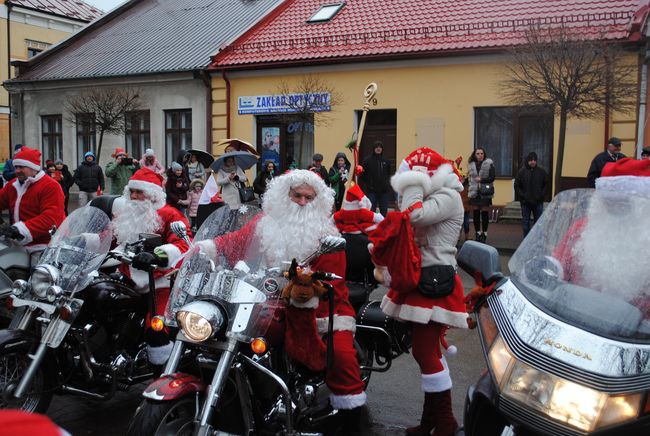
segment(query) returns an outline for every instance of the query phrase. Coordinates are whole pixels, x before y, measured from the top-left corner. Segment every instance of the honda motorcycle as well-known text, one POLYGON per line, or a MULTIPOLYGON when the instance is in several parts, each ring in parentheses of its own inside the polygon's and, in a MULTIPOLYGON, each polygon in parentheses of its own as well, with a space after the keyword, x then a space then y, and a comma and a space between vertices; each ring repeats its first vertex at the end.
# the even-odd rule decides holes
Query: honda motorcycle
MULTIPOLYGON (((130 435, 211 434, 221 432, 240 434, 310 434, 330 423, 337 412, 329 406, 323 372, 314 372, 289 359, 283 349, 285 302, 279 298, 286 281, 282 273, 291 260, 282 265, 265 266, 258 242, 254 241, 241 258, 232 259, 232 253, 204 253, 200 245, 191 249, 178 274, 165 315, 165 325, 180 328, 173 349, 162 376, 144 391, 144 400, 137 410, 129 429, 130 435), (180 356, 192 356, 194 364, 187 372, 178 372, 180 356)), ((395 357, 408 350, 408 334, 404 326, 387 319, 376 304, 366 303, 361 308, 357 318, 356 345, 363 380, 367 383, 371 371, 386 371, 395 357)), ((251 220, 260 210, 249 206, 234 211, 224 206, 208 217, 195 236, 195 241, 211 240, 217 236, 237 230, 251 220)), ((325 238, 318 252, 299 263, 306 266, 315 256, 343 249, 346 241, 341 238, 325 238)), ((315 272, 325 282, 337 277, 326 271, 315 272)), ((334 358, 329 340, 328 361, 334 358)))
POLYGON ((128 264, 138 252, 149 249, 159 243, 159 235, 142 235, 140 240, 121 251, 109 252, 112 239, 109 216, 102 210, 90 206, 78 209, 69 215, 53 236, 28 280, 16 280, 13 284, 11 300, 16 312, 11 328, 0 331, 0 408, 17 408, 32 412, 45 413, 54 393, 73 394, 98 399, 109 399, 119 390, 125 390, 130 386, 153 377, 148 362, 144 337, 144 324, 147 312, 152 305, 153 293, 141 294, 135 291, 131 280, 117 272, 109 276, 98 269, 108 256, 128 264))
POLYGON ((483 289, 494 289, 476 300, 474 314, 488 370, 467 391, 464 415, 465 434, 469 436, 515 435, 650 435, 650 270, 644 265, 648 239, 647 222, 650 200, 622 192, 610 193, 585 189, 565 191, 558 194, 509 261, 510 278, 503 277, 499 269, 499 257, 495 248, 468 240, 458 255, 459 266, 478 279, 483 289), (638 220, 637 231, 629 227, 638 220))

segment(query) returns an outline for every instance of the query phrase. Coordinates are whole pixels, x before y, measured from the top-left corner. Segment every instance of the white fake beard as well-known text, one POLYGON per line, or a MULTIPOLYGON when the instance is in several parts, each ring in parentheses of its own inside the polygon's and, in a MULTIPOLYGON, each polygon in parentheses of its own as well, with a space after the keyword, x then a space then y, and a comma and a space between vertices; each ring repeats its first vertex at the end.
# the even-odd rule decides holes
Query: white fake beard
POLYGON ((647 230, 646 218, 650 212, 649 201, 639 201, 630 205, 631 210, 626 212, 623 221, 621 214, 611 214, 603 204, 593 203, 583 233, 572 249, 581 273, 581 285, 618 296, 628 302, 647 292, 650 281, 650 271, 643 256, 650 244, 650 234, 647 230))
POLYGON ((117 240, 119 246, 125 243, 132 243, 138 240, 139 233, 154 233, 160 229, 162 225, 162 221, 151 201, 147 200, 133 200, 127 199, 118 214, 112 221, 113 233, 117 240))
POLYGON ((261 240, 262 248, 271 266, 279 266, 282 261, 290 261, 294 258, 300 261, 317 250, 320 245, 320 240, 326 236, 339 234, 333 222, 330 210, 319 210, 318 206, 324 206, 316 200, 302 207, 294 202, 286 195, 286 200, 266 205, 264 214, 257 226, 257 233, 261 240))

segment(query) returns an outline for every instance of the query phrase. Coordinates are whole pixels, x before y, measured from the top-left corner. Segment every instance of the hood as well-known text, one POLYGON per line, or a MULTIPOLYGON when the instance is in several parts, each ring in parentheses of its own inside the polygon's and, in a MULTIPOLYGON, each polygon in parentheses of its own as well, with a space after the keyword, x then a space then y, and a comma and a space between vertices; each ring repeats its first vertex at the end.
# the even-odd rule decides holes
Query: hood
POLYGON ((351 166, 351 164, 347 157, 345 153, 341 152, 338 152, 335 157, 332 166, 334 168, 336 168, 336 164, 337 160, 341 157, 343 157, 345 161, 345 168, 349 170, 351 166))
POLYGON ((538 157, 536 153, 535 152, 531 152, 526 156, 525 163, 525 164, 527 168, 531 168, 528 163, 529 161, 533 160, 538 161, 538 157))

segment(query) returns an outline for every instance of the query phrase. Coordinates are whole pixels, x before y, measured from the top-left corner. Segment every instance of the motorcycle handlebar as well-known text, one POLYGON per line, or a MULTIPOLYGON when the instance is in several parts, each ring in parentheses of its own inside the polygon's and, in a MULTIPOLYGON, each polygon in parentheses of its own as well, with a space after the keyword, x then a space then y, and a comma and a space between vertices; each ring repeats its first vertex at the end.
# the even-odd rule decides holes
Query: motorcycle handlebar
POLYGON ((314 280, 330 281, 338 279, 342 279, 343 278, 333 273, 317 271, 311 275, 314 280))

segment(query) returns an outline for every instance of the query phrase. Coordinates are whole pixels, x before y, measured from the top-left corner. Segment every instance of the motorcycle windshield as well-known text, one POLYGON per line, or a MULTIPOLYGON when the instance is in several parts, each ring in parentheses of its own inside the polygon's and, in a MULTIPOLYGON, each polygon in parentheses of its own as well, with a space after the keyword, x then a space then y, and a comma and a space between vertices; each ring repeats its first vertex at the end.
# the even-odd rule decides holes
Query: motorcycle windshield
POLYGON ((194 240, 196 245, 186 257, 176 279, 165 313, 166 325, 177 326, 176 314, 185 305, 195 300, 208 300, 219 304, 226 314, 228 322, 227 334, 234 335, 243 341, 264 334, 271 319, 268 315, 279 299, 283 278, 278 277, 278 271, 271 272, 265 267, 256 237, 250 237, 252 229, 242 229, 261 211, 257 208, 248 206, 232 210, 226 205, 211 214, 198 231, 194 240), (200 241, 213 241, 219 237, 217 245, 211 243, 207 249, 200 241))
POLYGON ((40 258, 39 263, 52 265, 60 271, 60 281, 58 285, 67 290, 76 291, 84 288, 92 281, 94 272, 99 268, 110 248, 112 239, 112 233, 110 227, 110 220, 104 212, 97 208, 89 206, 80 208, 74 211, 66 218, 53 236, 50 242, 40 258))
POLYGON ((630 193, 580 189, 561 192, 546 208, 541 218, 513 255, 509 263, 513 281, 529 301, 552 316, 579 328, 608 338, 625 341, 650 341, 650 272, 645 255, 650 244, 650 233, 646 222, 650 214, 650 199, 630 193))

